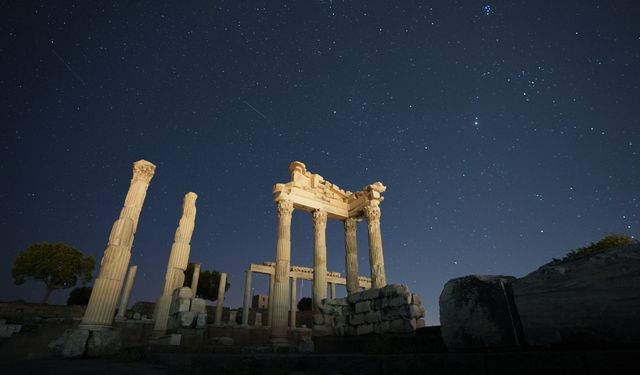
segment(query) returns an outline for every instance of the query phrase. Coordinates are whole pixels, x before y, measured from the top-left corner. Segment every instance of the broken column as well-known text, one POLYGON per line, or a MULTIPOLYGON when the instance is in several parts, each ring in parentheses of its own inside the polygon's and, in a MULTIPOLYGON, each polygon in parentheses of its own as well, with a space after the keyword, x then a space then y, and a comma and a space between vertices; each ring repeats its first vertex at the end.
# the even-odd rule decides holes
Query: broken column
POLYGON ((133 164, 133 175, 123 208, 121 211, 119 219, 114 222, 107 247, 101 260, 100 271, 95 283, 86 309, 80 327, 92 330, 102 330, 110 328, 112 324, 118 300, 131 255, 131 249, 139 218, 149 184, 155 172, 155 165, 145 160, 139 160, 133 164))
POLYGON ((246 274, 245 289, 243 305, 242 318, 242 326, 247 327, 248 325, 251 300, 251 287, 252 271, 247 269, 246 274))
POLYGON ((297 295, 296 297, 297 291, 296 292, 297 286, 297 279, 294 275, 294 277, 292 277, 290 307, 290 327, 295 329, 296 325, 297 302, 297 295))
POLYGON ((215 313, 215 318, 214 325, 221 325, 223 310, 224 302, 224 298, 226 287, 226 282, 227 274, 223 271, 220 275, 220 279, 218 292, 216 308, 215 313))
POLYGON ((125 315, 127 308, 129 300, 136 274, 137 270, 137 265, 132 265, 129 269, 126 282, 122 294, 120 304, 117 315, 116 314, 116 319, 121 319, 125 318, 125 315))
POLYGON ((199 279, 201 267, 201 263, 195 263, 194 266, 194 270, 192 278, 191 289, 194 296, 195 298, 197 295, 197 290, 199 279))
POLYGON ((322 210, 317 210, 313 212, 314 232, 314 258, 313 289, 312 300, 313 300, 314 312, 321 304, 323 299, 327 299, 327 283, 326 236, 327 212, 322 210))
POLYGON ((182 208, 183 212, 176 231, 168 262, 163 293, 156 305, 154 317, 155 321, 154 326, 154 330, 159 331, 166 331, 173 294, 174 290, 183 286, 184 282, 184 272, 187 268, 190 249, 190 243, 195 224, 196 210, 195 202, 197 198, 197 194, 190 192, 184 195, 182 208))

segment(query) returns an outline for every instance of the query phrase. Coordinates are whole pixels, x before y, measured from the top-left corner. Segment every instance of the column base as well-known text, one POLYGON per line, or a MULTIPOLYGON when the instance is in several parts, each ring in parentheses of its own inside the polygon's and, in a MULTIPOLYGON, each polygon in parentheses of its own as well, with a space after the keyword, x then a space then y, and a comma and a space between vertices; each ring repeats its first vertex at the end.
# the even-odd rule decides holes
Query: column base
POLYGON ((104 331, 111 330, 113 326, 109 325, 91 324, 82 324, 82 323, 77 327, 81 329, 86 329, 92 331, 104 331))
POLYGON ((289 352, 291 348, 288 338, 271 338, 271 345, 274 352, 289 352))

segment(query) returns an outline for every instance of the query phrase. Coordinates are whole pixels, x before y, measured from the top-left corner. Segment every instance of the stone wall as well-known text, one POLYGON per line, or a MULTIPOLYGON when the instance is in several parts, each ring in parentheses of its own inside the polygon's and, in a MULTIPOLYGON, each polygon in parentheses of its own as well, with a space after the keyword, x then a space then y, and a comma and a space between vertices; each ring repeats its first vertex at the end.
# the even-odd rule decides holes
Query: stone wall
POLYGON ((74 320, 81 319, 87 306, 70 305, 72 306, 62 305, 53 305, 22 302, 0 302, 0 317, 12 321, 18 321, 38 319, 74 320))
POLYGON ((424 318, 425 310, 418 295, 410 292, 406 285, 392 284, 381 288, 373 288, 357 293, 350 294, 348 298, 330 299, 324 301, 320 308, 320 313, 314 314, 314 321, 313 332, 314 336, 336 335, 340 336, 347 335, 356 335, 394 333, 412 333, 416 328, 425 326, 424 318))

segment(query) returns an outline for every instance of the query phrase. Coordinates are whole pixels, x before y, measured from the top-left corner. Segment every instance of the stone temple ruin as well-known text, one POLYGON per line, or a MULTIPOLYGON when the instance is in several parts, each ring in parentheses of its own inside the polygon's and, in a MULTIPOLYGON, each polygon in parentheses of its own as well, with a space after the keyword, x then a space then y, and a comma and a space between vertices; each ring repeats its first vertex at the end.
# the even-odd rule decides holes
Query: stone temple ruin
MULTIPOLYGON (((267 329, 272 349, 285 348, 306 351, 313 350, 308 331, 296 329, 296 279, 312 280, 313 336, 363 335, 371 333, 410 332, 423 325, 424 310, 418 297, 402 285, 387 285, 385 272, 380 225, 380 207, 386 187, 380 182, 373 183, 354 193, 344 190, 307 170, 303 163, 295 161, 290 164, 291 182, 275 184, 273 192, 278 211, 278 230, 275 262, 252 264, 247 271, 241 325, 236 325, 237 310, 228 311, 228 323, 223 323, 225 286, 227 274, 222 272, 215 313, 207 313, 206 301, 196 296, 201 265, 196 263, 191 287, 184 286, 185 271, 189 262, 190 244, 195 225, 197 194, 190 192, 185 194, 180 218, 170 253, 162 293, 153 308, 152 318, 145 320, 154 326, 147 342, 156 345, 184 345, 184 335, 191 344, 204 340, 206 336, 213 342, 233 343, 233 338, 225 336, 250 337, 239 332, 252 328, 267 329), (310 211, 314 225, 314 268, 290 266, 291 249, 290 232, 293 209, 310 211), (344 221, 346 278, 335 272, 327 272, 325 227, 329 218, 344 221), (249 325, 252 273, 268 274, 270 279, 267 327, 249 325), (356 236, 357 225, 363 218, 367 221, 369 245, 369 260, 370 278, 359 276, 356 236), (336 298, 335 285, 346 285, 348 298, 336 298), (214 315, 213 324, 209 324, 209 315, 214 315), (327 287, 332 291, 327 299, 327 287)), ((79 326, 66 331, 64 335, 49 345, 52 351, 67 357, 110 355, 118 351, 122 341, 120 334, 123 328, 113 329, 114 321, 120 324, 128 322, 125 314, 138 266, 128 266, 134 237, 147 190, 155 172, 155 165, 144 160, 133 163, 133 176, 120 216, 114 223, 87 308, 79 326), (125 285, 125 273, 129 267, 125 285)))

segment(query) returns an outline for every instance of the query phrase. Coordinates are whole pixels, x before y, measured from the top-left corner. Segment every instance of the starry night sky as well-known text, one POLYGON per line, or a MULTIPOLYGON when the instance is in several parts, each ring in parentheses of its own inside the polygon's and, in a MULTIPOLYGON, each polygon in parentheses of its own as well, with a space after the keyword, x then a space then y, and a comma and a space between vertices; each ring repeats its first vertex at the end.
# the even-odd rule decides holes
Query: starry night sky
MULTIPOLYGON (((0 0, 0 229, 0 300, 39 301, 44 293, 43 283, 14 286, 9 272, 16 253, 35 241, 65 242, 101 259, 112 223, 119 214, 131 175, 131 163, 142 158, 158 165, 140 219, 131 263, 140 266, 131 301, 154 301, 161 292, 168 256, 185 192, 196 191, 198 212, 190 260, 203 262, 203 268, 229 272, 231 287, 226 298, 230 306, 241 306, 247 265, 275 259, 277 216, 271 192, 275 183, 289 181, 288 164, 295 159, 344 189, 355 191, 379 179, 388 187, 382 207, 382 235, 388 282, 405 283, 424 298, 428 325, 439 323, 437 299, 446 280, 469 274, 502 274, 522 276, 552 259, 613 232, 639 237, 640 209, 640 7, 639 1, 538 1, 342 2, 338 1, 260 2, 221 1, 165 2, 37 2, 0 0)), ((313 239, 311 214, 294 212, 292 236, 292 265, 312 266, 313 239)), ((344 272, 343 224, 330 220, 327 230, 328 270, 344 272)), ((369 276, 366 224, 358 226, 360 273, 369 276)), ((255 293, 267 293, 267 276, 254 276, 255 293)), ((65 303, 67 291, 55 291, 50 302, 65 303)), ((310 295, 310 284, 297 285, 303 297, 310 295)))

